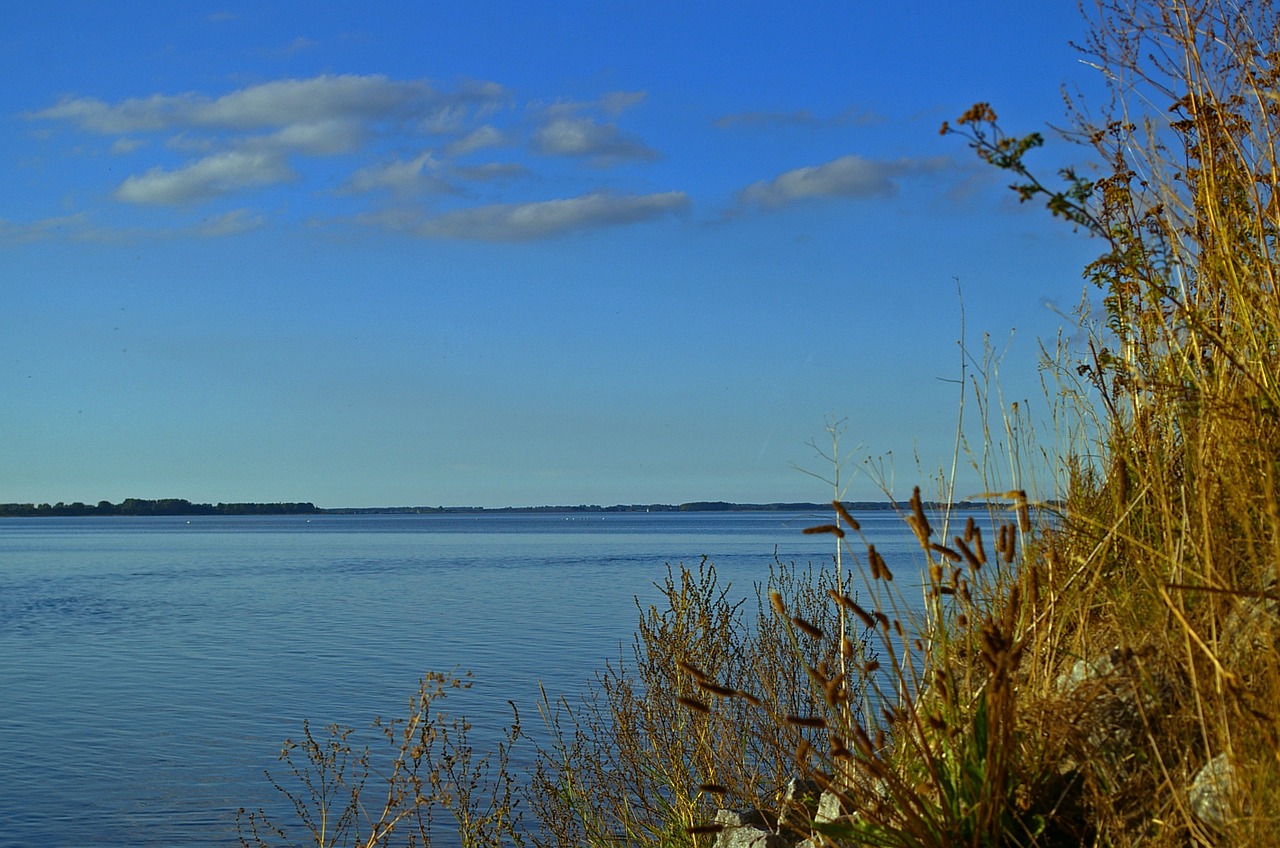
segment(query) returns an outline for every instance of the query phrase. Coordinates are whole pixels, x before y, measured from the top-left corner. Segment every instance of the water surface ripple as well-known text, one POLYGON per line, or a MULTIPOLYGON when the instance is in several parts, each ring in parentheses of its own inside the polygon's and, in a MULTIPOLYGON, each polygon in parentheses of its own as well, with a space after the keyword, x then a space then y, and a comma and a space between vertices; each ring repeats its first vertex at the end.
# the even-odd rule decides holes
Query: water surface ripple
MULTIPOLYGON (((275 766, 280 744, 308 719, 316 726, 337 722, 366 728, 375 716, 401 715, 422 672, 471 669, 476 685, 447 704, 473 721, 475 742, 487 748, 510 718, 509 697, 522 708, 527 725, 535 722, 539 680, 553 693, 572 694, 631 638, 637 618, 636 601, 651 603, 667 563, 695 565, 705 554, 745 598, 774 560, 821 563, 830 559, 830 538, 803 537, 800 529, 826 516, 773 513, 609 513, 603 514, 4 519, 0 529, 0 846, 235 846, 234 810, 277 802, 261 772, 275 766)), ((890 512, 866 515, 882 551, 909 550, 901 526, 890 512)))

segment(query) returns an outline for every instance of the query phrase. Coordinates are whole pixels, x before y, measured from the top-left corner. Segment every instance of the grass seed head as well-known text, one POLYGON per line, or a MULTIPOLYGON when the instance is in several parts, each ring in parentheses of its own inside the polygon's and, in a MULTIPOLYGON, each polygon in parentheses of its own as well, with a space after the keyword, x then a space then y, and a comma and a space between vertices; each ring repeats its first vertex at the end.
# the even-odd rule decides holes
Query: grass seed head
POLYGON ((864 626, 869 628, 873 626, 873 620, 869 613, 858 604, 850 597, 831 588, 829 595, 839 604, 852 612, 862 622, 864 626))
POLYGON ((929 543, 929 549, 946 559, 953 562, 957 562, 961 560, 961 555, 956 551, 944 545, 936 543, 929 543))
POLYGON ((681 659, 676 659, 676 666, 681 670, 698 680, 708 680, 707 675, 697 667, 681 659))
POLYGON ((796 727, 821 729, 827 726, 826 720, 820 716, 804 716, 791 714, 784 717, 786 723, 796 727))
POLYGON ((738 690, 732 688, 719 685, 706 680, 696 680, 695 684, 700 689, 709 693, 724 697, 734 698, 739 694, 738 690))
POLYGON ((910 502, 912 513, 908 518, 908 522, 923 547, 928 547, 930 538, 933 531, 924 511, 919 486, 915 486, 910 502))
POLYGON ((868 545, 868 560, 871 567, 873 579, 882 579, 886 581, 893 581, 893 576, 886 564, 883 558, 876 549, 874 545, 868 545))
POLYGON ((839 500, 833 500, 832 504, 838 515, 853 531, 860 531, 860 523, 853 517, 839 500))
POLYGON ((804 633, 814 639, 823 639, 824 635, 822 630, 800 616, 794 616, 792 619, 793 624, 804 633))
MULTIPOLYGON (((953 541, 963 556, 965 561, 974 572, 979 571, 984 563, 970 546, 964 538, 956 537, 953 541)), ((972 521, 972 517, 968 520, 972 521)))

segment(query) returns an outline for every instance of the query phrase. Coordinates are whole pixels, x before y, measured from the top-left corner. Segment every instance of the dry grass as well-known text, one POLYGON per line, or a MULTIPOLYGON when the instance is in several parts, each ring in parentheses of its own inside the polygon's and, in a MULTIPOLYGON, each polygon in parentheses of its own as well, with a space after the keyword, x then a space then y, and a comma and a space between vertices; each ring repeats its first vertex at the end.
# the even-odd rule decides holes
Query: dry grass
POLYGON ((286 739, 279 757, 285 772, 278 776, 267 772, 268 781, 287 802, 290 813, 270 815, 262 809, 237 811, 238 842, 246 848, 304 845, 326 848, 385 848, 392 846, 430 846, 434 829, 441 826, 457 836, 449 840, 466 848, 493 848, 509 844, 518 848, 525 842, 519 798, 509 759, 512 747, 522 735, 518 711, 497 750, 477 757, 468 737, 471 724, 438 708, 450 691, 470 687, 470 677, 431 672, 423 677, 404 717, 373 722, 374 729, 387 745, 385 756, 376 756, 367 745, 359 745, 354 728, 332 724, 318 737, 305 722, 299 740, 286 739))
POLYGON ((733 601, 709 564, 668 574, 663 605, 644 610, 631 655, 602 671, 586 701, 542 704, 552 734, 524 797, 540 828, 526 835, 499 812, 495 840, 553 845, 709 845, 716 808, 756 807, 769 829, 826 844, 899 846, 1280 845, 1280 265, 1280 10, 1268 2, 1209 0, 1108 0, 1098 6, 1082 57, 1102 74, 1112 98, 1093 111, 1071 100, 1069 136, 1081 143, 1095 170, 1063 170, 1060 188, 1036 177, 1026 160, 1043 139, 1003 134, 991 107, 980 103, 943 131, 963 136, 981 158, 1013 175, 1015 192, 1097 237, 1102 253, 1084 272, 1103 299, 1099 310, 1080 312, 1084 345, 1049 364, 1060 444, 1023 444, 1019 415, 978 392, 983 434, 969 452, 983 473, 1005 458, 1011 479, 995 486, 988 516, 956 531, 924 510, 918 489, 902 513, 921 545, 918 562, 887 563, 837 501, 831 523, 812 529, 832 536, 842 557, 838 574, 779 568, 751 607, 733 601), (1046 453, 1060 475, 1053 505, 1033 503, 1019 478, 1024 451, 1046 453), (1191 784, 1209 762, 1226 762, 1231 773, 1213 816, 1191 784), (925 615, 912 615, 892 578, 905 567, 929 575, 925 615), (782 795, 791 777, 805 777, 814 792, 782 795), (834 807, 819 817, 811 797, 820 790, 834 807))
MULTIPOLYGON (((696 570, 672 569, 660 587, 664 601, 641 611, 640 624, 629 656, 599 672, 594 688, 579 702, 545 700, 542 710, 552 732, 533 777, 528 804, 541 823, 540 845, 709 845, 711 836, 696 831, 719 807, 757 806, 777 812, 775 801, 796 771, 792 758, 797 745, 815 734, 786 722, 761 724, 760 714, 811 714, 822 696, 808 684, 807 668, 837 663, 838 646, 816 639, 794 640, 789 621, 779 620, 766 599, 770 593, 782 593, 819 628, 837 632, 840 615, 827 601, 828 591, 846 592, 829 573, 776 563, 766 587, 758 587, 754 606, 733 598, 729 586, 720 582, 713 564, 705 560, 696 570)), ((866 646, 857 638, 845 640, 845 654, 862 657, 866 646)))
MULTIPOLYGON (((1280 287, 1276 254, 1280 243, 1280 12, 1271 4, 1168 1, 1102 3, 1084 53, 1109 82, 1113 99, 1097 114, 1073 103, 1071 135, 1095 153, 1097 173, 1064 171, 1060 190, 1036 178, 1025 159, 1043 140, 1003 135, 992 108, 980 103, 943 131, 963 135, 984 160, 1015 175, 1014 191, 1099 238, 1103 253, 1085 272, 1104 297, 1098 313, 1082 312, 1083 352, 1050 373, 1062 392, 1061 431, 1079 439, 1055 456, 1066 504, 1054 520, 1037 525, 1021 491, 1010 492, 1014 518, 1001 521, 983 556, 973 529, 948 540, 936 537, 916 498, 904 515, 920 542, 936 602, 925 621, 907 623, 872 547, 860 539, 871 606, 844 606, 876 627, 876 646, 895 684, 882 714, 851 719, 848 699, 821 665, 809 668, 813 689, 829 693, 818 713, 803 717, 804 726, 821 731, 822 742, 798 751, 804 770, 838 798, 848 814, 815 829, 835 843, 889 845, 1280 845, 1280 591, 1280 491, 1280 287), (1212 816, 1191 785, 1210 761, 1227 762, 1232 774, 1212 816)), ((978 466, 985 468, 993 442, 985 422, 978 466)), ((768 715, 761 723, 794 721, 794 716, 768 715)))

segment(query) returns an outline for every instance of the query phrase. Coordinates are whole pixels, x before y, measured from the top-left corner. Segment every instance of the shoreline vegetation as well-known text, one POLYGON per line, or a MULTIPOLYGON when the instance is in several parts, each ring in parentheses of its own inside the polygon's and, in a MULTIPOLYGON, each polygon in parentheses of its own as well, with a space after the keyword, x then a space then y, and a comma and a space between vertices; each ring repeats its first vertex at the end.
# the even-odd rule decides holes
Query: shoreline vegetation
POLYGON ((842 497, 840 427, 832 427, 830 519, 803 531, 830 539, 832 557, 808 568, 779 562, 743 601, 718 577, 710 557, 694 568, 669 568, 657 604, 641 605, 635 640, 573 699, 544 694, 536 705, 545 733, 530 739, 521 720, 533 711, 515 703, 503 741, 487 752, 472 750, 465 718, 447 714, 451 692, 471 686, 468 675, 427 672, 402 717, 373 720, 372 747, 347 726, 302 727, 267 778, 286 801, 280 814, 241 808, 236 821, 243 848, 430 846, 438 831, 453 830, 460 848, 855 848, 1280 847, 1280 5, 1266 0, 1101 0, 1083 5, 1092 27, 1077 47, 1108 95, 1096 101, 1066 91, 1065 139, 1076 143, 1084 161, 1042 181, 1027 161, 1044 137, 1005 134, 991 105, 979 102, 943 129, 1012 181, 1013 192, 1096 239, 1100 255, 1086 266, 1078 324, 1044 349, 1052 430, 1039 436, 1024 407, 1000 398, 997 355, 963 350, 955 465, 936 479, 938 500, 930 504, 917 489, 900 515, 920 547, 913 556, 883 554, 842 497), (961 461, 981 475, 991 517, 929 509, 950 502, 961 461), (925 574, 923 608, 906 600, 920 586, 893 574, 925 574), (1053 477, 1036 493, 1031 463, 1053 477))
MULTIPOLYGON (((1039 436, 1026 408, 1000 397, 998 355, 963 350, 955 464, 934 481, 946 503, 962 461, 980 474, 993 521, 928 511, 917 489, 902 517, 920 545, 916 558, 886 557, 842 503, 839 427, 833 433, 830 522, 805 529, 831 539, 833 558, 806 571, 780 563, 743 603, 735 601, 709 564, 669 572, 660 602, 642 609, 632 651, 598 672, 581 700, 544 698, 538 706, 550 741, 527 741, 516 708, 506 740, 486 756, 473 755, 462 724, 449 724, 439 700, 468 681, 430 675, 375 755, 338 728, 286 744, 275 783, 303 824, 289 831, 320 846, 430 845, 433 828, 455 824, 462 848, 748 848, 1007 848, 1280 846, 1280 12, 1280 4, 1258 0, 1101 0, 1082 5, 1091 27, 1077 49, 1105 95, 1095 100, 1067 90, 1064 135, 1084 161, 1041 179, 1027 158, 1045 144, 1041 134, 1007 135, 990 105, 979 102, 943 129, 1012 181, 1013 192, 1094 238, 1099 257, 1086 266, 1078 323, 1042 349, 1051 428, 1039 436), (514 772, 511 747, 532 745, 533 774, 514 772), (916 582, 892 576, 925 573, 924 611, 906 602, 916 582), (1036 493, 1031 463, 1053 475, 1036 493)), ((261 810, 241 813, 241 845, 258 848, 301 843, 261 810)))
MULTIPOLYGON (((461 506, 420 506, 320 508, 309 502, 237 503, 194 503, 184 499, 142 499, 128 498, 116 505, 106 500, 91 505, 81 502, 48 504, 18 503, 0 503, 0 517, 165 516, 338 515, 471 514, 562 513, 711 512, 827 512, 831 503, 786 502, 768 503, 738 503, 719 501, 703 501, 674 504, 586 505, 481 507, 461 506)), ((902 509, 902 505, 887 501, 843 501, 843 507, 852 512, 902 509)), ((963 503, 926 502, 924 508, 931 511, 975 509, 987 509, 984 503, 963 503)))

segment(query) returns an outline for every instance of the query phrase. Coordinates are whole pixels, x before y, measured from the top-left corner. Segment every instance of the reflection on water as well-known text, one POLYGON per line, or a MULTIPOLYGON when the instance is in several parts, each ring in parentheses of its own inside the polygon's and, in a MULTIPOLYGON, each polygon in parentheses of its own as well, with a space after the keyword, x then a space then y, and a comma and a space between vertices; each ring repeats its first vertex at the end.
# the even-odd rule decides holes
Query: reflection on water
MULTIPOLYGON (((533 726, 539 680, 553 693, 572 694, 631 638, 639 603, 652 603, 666 563, 695 565, 705 554, 745 598, 773 561, 829 561, 831 537, 805 537, 799 530, 827 516, 771 513, 607 514, 7 519, 0 523, 0 745, 4 791, 0 793, 0 846, 235 845, 234 811, 275 802, 261 771, 275 766, 280 743, 308 717, 316 727, 333 721, 366 728, 375 715, 401 715, 423 671, 471 669, 476 685, 450 698, 446 706, 471 718, 480 748, 497 741, 514 699, 533 726)), ((891 562, 919 562, 901 525, 891 513, 866 513, 863 528, 891 562)))

